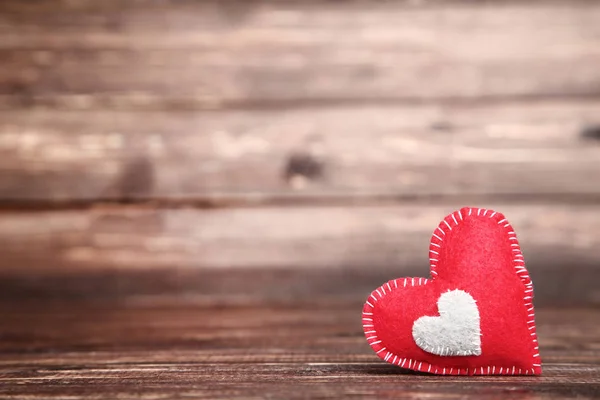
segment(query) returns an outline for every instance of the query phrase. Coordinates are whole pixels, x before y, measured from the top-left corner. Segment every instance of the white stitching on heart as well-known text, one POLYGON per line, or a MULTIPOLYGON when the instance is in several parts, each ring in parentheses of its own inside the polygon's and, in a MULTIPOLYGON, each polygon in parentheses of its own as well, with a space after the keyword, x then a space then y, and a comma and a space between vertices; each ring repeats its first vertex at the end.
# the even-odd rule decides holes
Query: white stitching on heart
POLYGON ((412 334, 417 346, 427 352, 442 356, 466 356, 481 355, 481 344, 480 317, 476 302, 470 294, 461 290, 453 290, 442 294, 437 302, 439 312, 439 316, 424 316, 416 320, 413 325, 412 334))
MULTIPOLYGON (((535 374, 535 368, 541 368, 541 363, 533 310, 532 296, 524 296, 524 303, 530 318, 527 323, 530 329, 530 334, 532 338, 533 349, 535 353, 532 358, 538 363, 532 363, 533 368, 525 369, 513 367, 509 374, 509 367, 506 368, 505 374, 517 375, 523 375, 535 374)), ((533 285, 524 264, 519 264, 515 263, 514 269, 526 288, 525 294, 533 291, 533 285)), ((376 340, 378 336, 373 323, 368 324, 363 324, 364 333, 373 334, 371 337, 376 340)), ((407 286, 407 283, 412 282, 411 286, 415 286, 414 278, 410 281, 411 278, 401 278, 393 280, 395 288, 397 288, 400 280, 403 284, 403 288, 407 286)), ((366 312, 374 310, 374 305, 379 300, 374 296, 375 290, 369 297, 373 299, 373 303, 367 301, 365 307, 366 312)), ((441 248, 443 239, 434 233, 433 234, 430 245, 441 248), (434 243, 434 237, 438 242, 434 243)), ((391 362, 401 367, 408 361, 407 368, 411 369, 411 363, 414 361, 415 366, 417 361, 406 359, 398 358, 397 362, 391 362)), ((523 258, 518 242, 510 245, 511 246, 516 258, 523 258)), ((438 374, 448 375, 453 375, 453 368, 446 372, 446 367, 442 369, 435 367, 433 373, 438 374)), ((386 351, 385 347, 379 348, 379 344, 369 343, 378 356, 381 352, 386 351)), ((433 280, 439 275, 435 270, 437 265, 430 262, 430 270, 433 280)), ((497 222, 499 225, 505 222, 504 227, 514 235, 514 232, 505 218, 497 222)), ((418 285, 430 283, 430 280, 420 277, 418 285)), ((469 208, 468 216, 471 216, 474 210, 477 210, 478 217, 482 209, 469 208)), ((435 229, 441 232, 442 236, 446 236, 446 232, 441 227, 442 223, 435 229)), ((490 374, 490 367, 492 367, 492 374, 495 374, 496 366, 487 366, 487 374, 490 374)), ((460 375, 463 370, 457 368, 456 374, 460 375)), ((493 218, 496 214, 494 211, 489 218, 493 218)), ((518 240, 514 237, 508 240, 518 240)), ((431 365, 425 362, 425 366, 431 366, 431 365)), ((468 374, 468 368, 463 371, 468 374)), ((473 374, 477 374, 476 368, 473 374)), ((458 214, 462 216, 459 209, 458 214)))

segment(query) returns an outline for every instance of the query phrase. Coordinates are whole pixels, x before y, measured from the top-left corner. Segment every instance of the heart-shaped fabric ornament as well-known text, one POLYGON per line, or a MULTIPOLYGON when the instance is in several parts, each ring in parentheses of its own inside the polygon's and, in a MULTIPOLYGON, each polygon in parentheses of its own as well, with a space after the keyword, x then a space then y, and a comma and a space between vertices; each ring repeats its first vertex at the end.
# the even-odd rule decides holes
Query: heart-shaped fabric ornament
POLYGON ((371 293, 363 309, 363 328, 368 342, 379 357, 388 362, 401 367, 423 372, 448 375, 538 375, 542 372, 534 318, 533 289, 515 233, 505 217, 495 211, 476 208, 463 208, 446 217, 434 231, 430 246, 430 267, 432 278, 399 278, 386 283, 371 293))

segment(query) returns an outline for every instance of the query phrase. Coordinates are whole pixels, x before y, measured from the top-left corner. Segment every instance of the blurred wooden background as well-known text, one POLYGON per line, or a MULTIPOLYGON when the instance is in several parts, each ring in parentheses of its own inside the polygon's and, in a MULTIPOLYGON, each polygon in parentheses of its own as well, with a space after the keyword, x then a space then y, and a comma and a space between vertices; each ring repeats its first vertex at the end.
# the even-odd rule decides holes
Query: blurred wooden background
POLYGON ((11 298, 73 298, 98 299, 186 297, 211 301, 254 301, 326 298, 362 300, 377 284, 402 275, 427 276, 427 245, 434 226, 448 213, 463 205, 493 208, 505 213, 517 230, 536 288, 538 305, 600 304, 600 3, 592 1, 316 1, 293 1, 85 0, 0 1, 0 296, 11 298))

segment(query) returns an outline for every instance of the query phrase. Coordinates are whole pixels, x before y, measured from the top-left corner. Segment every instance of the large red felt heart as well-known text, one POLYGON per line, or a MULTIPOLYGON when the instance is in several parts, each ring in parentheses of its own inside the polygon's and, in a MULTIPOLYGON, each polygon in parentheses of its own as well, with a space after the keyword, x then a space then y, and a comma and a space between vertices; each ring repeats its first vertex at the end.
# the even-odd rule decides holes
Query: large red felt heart
POLYGON ((430 246, 430 266, 432 278, 401 278, 389 281, 371 293, 363 309, 363 327, 368 342, 379 357, 392 364, 417 371, 448 375, 537 375, 542 372, 534 318, 533 289, 515 233, 503 215, 491 210, 475 208, 463 208, 446 217, 434 231, 430 246))

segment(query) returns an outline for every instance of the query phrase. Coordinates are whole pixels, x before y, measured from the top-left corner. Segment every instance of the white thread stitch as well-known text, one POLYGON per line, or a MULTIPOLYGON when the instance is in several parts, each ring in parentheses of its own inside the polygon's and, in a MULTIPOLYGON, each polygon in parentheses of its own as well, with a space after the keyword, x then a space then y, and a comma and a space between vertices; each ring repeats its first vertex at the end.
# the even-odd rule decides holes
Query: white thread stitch
MULTIPOLYGON (((522 369, 515 366, 509 367, 498 367, 501 374, 535 374, 535 368, 541 368, 539 349, 537 345, 537 337, 533 311, 532 296, 525 296, 523 297, 529 320, 527 322, 530 332, 534 346, 533 356, 534 360, 538 360, 531 369, 522 369)), ((524 292, 526 294, 532 293, 533 287, 531 280, 527 272, 521 251, 515 234, 506 218, 504 218, 496 222, 500 225, 505 222, 504 226, 507 230, 507 235, 509 240, 517 242, 510 245, 514 254, 515 272, 527 288, 524 292)), ((391 361, 394 355, 394 365, 396 358, 399 366, 403 368, 408 361, 407 369, 417 369, 417 360, 403 359, 398 357, 391 352, 390 351, 380 357, 391 361)), ((436 278, 439 274, 434 270, 437 266, 432 259, 430 263, 430 267, 432 279, 419 278, 417 285, 425 285, 436 278)), ((373 336, 369 336, 367 340, 372 340, 377 338, 377 333, 374 325, 368 324, 363 325, 366 334, 374 334, 373 336)), ((434 231, 432 238, 431 245, 441 249, 443 240, 443 237, 439 236, 434 231), (433 238, 437 239, 438 243, 433 243, 433 238)), ((481 209, 477 208, 477 215, 481 216, 483 210, 483 216, 491 218, 497 215, 502 215, 491 210, 481 209), (486 215, 488 210, 492 214, 486 215)), ((453 367, 448 372, 445 367, 441 371, 436 367, 425 363, 429 371, 433 367, 435 373, 449 374, 453 374, 453 367)), ((377 355, 386 350, 386 347, 378 348, 381 341, 375 341, 370 343, 374 348, 377 355)), ((415 286, 415 278, 403 278, 404 288, 409 284, 415 286)), ((376 304, 378 300, 373 294, 378 292, 380 299, 383 297, 382 293, 377 290, 372 293, 370 298, 372 298, 376 304)), ((380 287, 385 295, 391 293, 392 289, 389 281, 387 284, 388 291, 386 292, 384 287, 380 287)), ((436 232, 439 230, 442 236, 446 236, 446 232, 438 225, 436 232)), ((374 304, 367 300, 366 304, 371 310, 374 309, 374 304)), ((452 232, 452 228, 445 219, 439 225, 445 224, 452 232)), ((468 216, 474 215, 474 209, 468 207, 468 216)), ((464 371, 458 368, 456 374, 461 375, 464 371)), ((394 282, 394 288, 398 288, 398 278, 394 282)), ((496 366, 492 366, 492 374, 496 374, 496 366)), ((453 214, 450 215, 458 226, 459 224, 453 214)), ((460 210, 458 212, 460 220, 463 221, 462 214, 460 210)), ((487 374, 490 374, 490 365, 487 368, 487 374)), ((473 374, 477 374, 477 369, 473 369, 473 374)), ((469 374, 468 367, 464 373, 469 374)), ((419 371, 422 367, 422 363, 418 367, 419 371)), ((483 374, 483 366, 479 372, 483 374)), ((372 315, 373 313, 365 313, 365 315, 372 315)), ((433 254, 439 254, 433 250, 433 254)), ((435 259, 436 264, 439 260, 435 259)))
POLYGON ((456 226, 457 224, 458 226, 458 223, 454 215, 455 214, 452 214, 452 218, 456 226))

